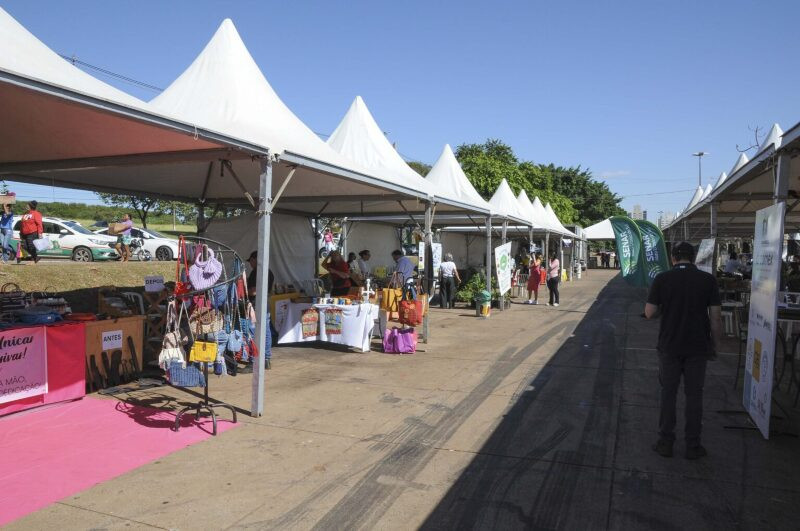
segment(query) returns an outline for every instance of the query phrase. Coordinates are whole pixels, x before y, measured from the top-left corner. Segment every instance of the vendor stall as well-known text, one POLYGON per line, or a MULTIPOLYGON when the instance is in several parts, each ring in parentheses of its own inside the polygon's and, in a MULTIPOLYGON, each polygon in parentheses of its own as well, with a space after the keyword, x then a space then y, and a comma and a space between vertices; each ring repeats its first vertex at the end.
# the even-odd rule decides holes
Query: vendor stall
POLYGON ((85 323, 73 322, 63 322, 57 324, 9 327, 0 332, 0 416, 47 404, 76 399, 85 395, 85 365, 84 361, 85 339, 85 323))
POLYGON ((319 341, 340 344, 360 349, 365 352, 370 351, 370 342, 375 321, 379 316, 378 306, 372 303, 352 304, 322 304, 286 302, 286 313, 280 329, 278 343, 289 343, 319 341))

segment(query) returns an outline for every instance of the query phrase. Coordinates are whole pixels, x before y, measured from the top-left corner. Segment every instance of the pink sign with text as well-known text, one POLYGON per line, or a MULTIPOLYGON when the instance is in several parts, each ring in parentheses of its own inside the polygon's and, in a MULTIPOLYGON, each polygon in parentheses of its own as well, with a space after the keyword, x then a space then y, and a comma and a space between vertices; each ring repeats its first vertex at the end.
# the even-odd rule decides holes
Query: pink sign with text
POLYGON ((7 330, 0 332, 0 404, 47 393, 47 364, 45 327, 30 327, 13 330, 7 330))

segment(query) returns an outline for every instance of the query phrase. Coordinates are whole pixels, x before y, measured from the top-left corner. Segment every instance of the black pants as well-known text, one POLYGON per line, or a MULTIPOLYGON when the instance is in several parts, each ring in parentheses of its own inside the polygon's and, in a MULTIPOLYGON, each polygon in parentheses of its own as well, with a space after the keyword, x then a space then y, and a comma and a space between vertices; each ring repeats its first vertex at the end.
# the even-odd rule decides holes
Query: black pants
POLYGON ((549 292, 549 302, 552 306, 552 304, 559 304, 559 283, 560 279, 557 277, 547 278, 547 285, 549 292))
POLYGON ((23 234, 21 243, 26 251, 31 257, 35 261, 39 260, 38 259, 36 246, 32 242, 38 238, 38 233, 32 233, 28 234, 23 234))
POLYGON ((699 445, 702 426, 703 398, 703 388, 707 361, 707 357, 700 355, 686 357, 682 358, 671 354, 659 352, 659 380, 661 385, 660 406, 659 431, 660 439, 672 442, 675 438, 677 392, 683 375, 684 392, 686 401, 685 408, 685 425, 684 434, 687 446, 694 446, 699 445))
POLYGON ((440 289, 440 305, 442 309, 454 307, 454 301, 456 289, 454 277, 443 277, 440 289))

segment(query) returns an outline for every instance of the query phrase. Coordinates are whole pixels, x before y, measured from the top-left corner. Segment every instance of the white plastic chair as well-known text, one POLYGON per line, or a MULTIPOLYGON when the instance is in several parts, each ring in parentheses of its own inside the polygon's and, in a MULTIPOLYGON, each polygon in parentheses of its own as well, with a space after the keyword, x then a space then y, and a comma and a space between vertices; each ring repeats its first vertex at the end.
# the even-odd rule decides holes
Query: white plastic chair
POLYGON ((144 302, 143 298, 141 294, 136 292, 121 292, 121 296, 131 303, 135 305, 139 310, 139 315, 145 315, 145 311, 144 302))

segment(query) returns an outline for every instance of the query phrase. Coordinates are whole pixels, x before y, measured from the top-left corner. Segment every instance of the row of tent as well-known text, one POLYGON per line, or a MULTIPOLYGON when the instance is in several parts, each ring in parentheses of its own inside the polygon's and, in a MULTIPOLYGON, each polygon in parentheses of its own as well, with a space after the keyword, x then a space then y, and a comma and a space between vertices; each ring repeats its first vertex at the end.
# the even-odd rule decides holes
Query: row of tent
MULTIPOLYGON (((504 178, 488 203, 479 195, 460 167, 450 146, 446 145, 428 175, 424 179, 405 162, 383 134, 361 97, 356 97, 340 124, 325 143, 281 101, 251 56, 232 22, 227 18, 192 64, 157 97, 146 103, 98 80, 58 56, 0 7, 0 72, 44 83, 86 95, 103 103, 148 117, 161 117, 193 125, 197 145, 217 134, 240 140, 243 147, 266 148, 285 164, 277 173, 283 209, 295 213, 312 211, 331 216, 346 214, 378 214, 390 211, 386 205, 399 202, 404 210, 414 207, 409 198, 436 203, 439 212, 461 212, 493 217, 562 236, 574 236, 559 220, 550 205, 535 198, 532 202, 522 190, 516 197, 504 178), (365 189, 363 198, 355 194, 341 195, 336 181, 292 179, 295 172, 316 168, 400 193, 397 198, 387 194, 384 201, 377 201, 365 189), (308 205, 311 195, 318 200, 318 205, 308 205), (336 201, 324 201, 326 195, 336 201)), ((100 168, 91 166, 70 168, 69 179, 59 184, 91 189, 133 193, 154 189, 161 197, 212 200, 229 203, 241 202, 257 193, 253 186, 252 165, 233 157, 208 166, 206 179, 195 178, 205 172, 196 167, 183 173, 177 167, 148 170, 128 169, 130 189, 106 183, 100 168), (221 177, 229 173, 235 181, 210 178, 218 170, 221 177)), ((5 168, 1 173, 19 181, 47 183, 46 164, 5 168)), ((75 158, 75 139, 71 139, 72 152, 58 153, 59 138, 52 138, 53 159, 75 158)), ((14 147, 22 153, 5 154, 3 160, 26 160, 24 137, 14 147)), ((31 146, 31 151, 41 151, 41 146, 31 146)), ((146 142, 139 138, 131 138, 131 142, 146 142)), ((20 122, 37 117, 19 117, 20 122)))

